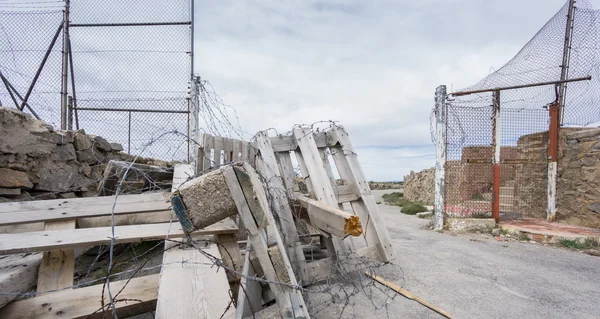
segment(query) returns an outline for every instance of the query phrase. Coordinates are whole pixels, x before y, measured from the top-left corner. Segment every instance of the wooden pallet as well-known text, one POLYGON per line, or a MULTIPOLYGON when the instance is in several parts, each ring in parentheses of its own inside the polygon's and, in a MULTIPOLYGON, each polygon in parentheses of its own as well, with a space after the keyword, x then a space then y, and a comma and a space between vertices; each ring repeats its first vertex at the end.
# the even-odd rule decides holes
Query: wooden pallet
POLYGON ((203 172, 222 165, 233 162, 242 161, 253 163, 251 160, 254 155, 249 147, 249 143, 241 140, 226 137, 216 136, 208 134, 200 134, 198 144, 196 164, 196 175, 199 175, 203 172))
MULTIPOLYGON (((62 317, 85 317, 94 313, 102 315, 101 303, 108 304, 108 296, 103 284, 73 289, 73 275, 74 259, 91 246, 111 243, 112 227, 97 227, 76 229, 76 221, 91 220, 112 215, 115 201, 114 217, 140 215, 140 219, 121 219, 121 225, 114 227, 115 243, 128 243, 169 238, 174 239, 186 236, 176 218, 171 224, 163 222, 170 212, 167 193, 152 193, 148 194, 99 197, 11 203, 0 203, 0 226, 45 223, 47 228, 42 231, 26 232, 0 235, 0 291, 27 292, 36 286, 39 293, 37 297, 11 302, 17 295, 4 295, 0 297, 0 318, 21 318, 44 317, 50 314, 62 317), (128 220, 145 220, 143 225, 127 225, 128 220)), ((158 275, 134 278, 129 284, 125 281, 111 283, 111 291, 115 293, 126 287, 118 298, 139 301, 134 303, 122 301, 114 305, 119 316, 130 316, 152 311, 157 303, 158 275)), ((210 235, 225 236, 237 233, 238 229, 232 220, 228 219, 196 232, 192 235, 210 235)), ((204 265, 205 278, 216 278, 216 269, 204 265)), ((105 308, 110 315, 112 309, 105 308)), ((212 253, 218 256, 218 250, 212 253)), ((96 221, 87 224, 95 225, 96 221)), ((181 267, 181 259, 177 260, 181 267)))
MULTIPOLYGON (((304 264, 305 282, 309 283, 326 279, 332 274, 329 268, 335 260, 346 259, 350 256, 364 256, 383 262, 388 262, 394 259, 396 255, 386 228, 382 219, 347 132, 339 125, 326 132, 313 132, 309 127, 295 127, 291 136, 279 136, 269 137, 267 131, 257 134, 255 146, 259 151, 257 166, 267 180, 279 180, 282 185, 275 181, 274 189, 280 188, 285 191, 276 191, 279 196, 283 193, 292 199, 302 199, 292 164, 292 156, 295 156, 304 177, 304 181, 311 197, 327 207, 329 211, 334 207, 344 211, 344 204, 348 203, 352 209, 348 212, 359 217, 363 228, 362 239, 366 247, 356 251, 350 238, 344 239, 336 235, 329 236, 328 251, 336 252, 326 259, 304 264), (337 185, 329 158, 331 155, 343 184, 337 185)), ((332 233, 311 220, 312 225, 330 235, 332 233)), ((345 266, 352 269, 352 262, 346 260, 345 266)), ((293 239, 294 230, 287 230, 293 239)), ((288 218, 286 212, 283 218, 288 218)))

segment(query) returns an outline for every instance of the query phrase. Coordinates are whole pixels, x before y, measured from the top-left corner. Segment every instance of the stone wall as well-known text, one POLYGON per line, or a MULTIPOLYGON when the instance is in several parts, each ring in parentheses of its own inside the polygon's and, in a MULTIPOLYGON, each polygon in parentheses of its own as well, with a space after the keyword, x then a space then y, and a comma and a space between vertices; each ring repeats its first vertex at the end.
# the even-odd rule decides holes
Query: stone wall
POLYGON ((519 154, 519 164, 516 165, 516 175, 514 197, 514 206, 516 211, 524 217, 546 219, 547 202, 548 160, 548 131, 536 133, 525 135, 520 137, 517 143, 519 154))
POLYGON ((557 198, 557 219, 565 223, 590 227, 600 228, 600 128, 586 129, 562 129, 559 140, 557 198))
POLYGON ((417 202, 422 202, 428 204, 434 203, 435 189, 435 168, 430 168, 417 173, 411 170, 410 174, 404 177, 404 185, 403 187, 404 197, 411 201, 417 202))
MULTIPOLYGON (((98 136, 86 135, 84 131, 56 131, 49 125, 13 108, 0 108, 0 202, 39 199, 70 198, 96 195, 98 183, 103 177, 105 164, 111 160, 133 161, 133 156, 120 152, 124 149, 120 144, 110 143, 103 138, 98 136)), ((151 163, 151 160, 139 159, 135 162, 151 163)))

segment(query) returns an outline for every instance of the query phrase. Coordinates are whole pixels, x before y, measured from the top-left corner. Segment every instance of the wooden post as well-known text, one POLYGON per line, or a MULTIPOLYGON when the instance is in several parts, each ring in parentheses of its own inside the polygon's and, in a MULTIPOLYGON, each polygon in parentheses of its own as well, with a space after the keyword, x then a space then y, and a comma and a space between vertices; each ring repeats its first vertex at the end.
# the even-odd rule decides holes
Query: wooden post
POLYGON ((500 91, 498 90, 493 92, 493 109, 492 126, 493 130, 492 135, 492 147, 494 151, 493 166, 493 174, 492 197, 492 217, 498 224, 500 216, 500 153, 501 149, 500 136, 500 91))
MULTIPOLYGON (((74 250, 66 248, 67 249, 60 249, 44 252, 42 262, 39 269, 37 287, 38 292, 60 289, 73 286, 74 278, 74 250)), ((45 230, 47 231, 69 229, 75 229, 76 225, 76 219, 72 219, 70 220, 50 222, 45 223, 45 230)))
POLYGON ((305 259, 296 227, 283 182, 269 137, 266 131, 257 133, 256 139, 261 161, 258 162, 258 166, 263 176, 267 181, 267 188, 272 199, 274 213, 279 217, 280 227, 284 240, 284 244, 287 250, 294 271, 303 282, 309 282, 304 268, 305 259))
POLYGON ((558 138, 560 122, 559 116, 560 110, 559 105, 555 104, 551 104, 549 109, 550 121, 549 130, 548 153, 549 162, 548 165, 548 175, 547 198, 547 220, 551 222, 556 220, 556 200, 557 178, 557 165, 558 143, 558 138))
POLYGON ((435 205, 434 228, 435 230, 439 231, 443 230, 444 220, 445 172, 446 150, 446 95, 446 85, 441 85, 436 89, 435 100, 436 133, 436 146, 435 197, 435 205))

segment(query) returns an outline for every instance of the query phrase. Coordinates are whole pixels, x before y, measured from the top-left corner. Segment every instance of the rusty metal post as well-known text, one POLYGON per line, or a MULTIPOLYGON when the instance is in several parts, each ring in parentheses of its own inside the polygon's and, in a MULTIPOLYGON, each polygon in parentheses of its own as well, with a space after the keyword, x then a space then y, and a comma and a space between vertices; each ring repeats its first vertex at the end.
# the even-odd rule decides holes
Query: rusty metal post
POLYGON ((560 122, 560 108, 558 104, 554 103, 549 106, 550 123, 549 127, 548 154, 548 160, 549 158, 548 166, 547 205, 547 220, 551 222, 556 220, 556 201, 557 179, 558 142, 560 122))
POLYGON ((441 85, 436 89, 435 98, 436 137, 436 154, 435 177, 435 202, 434 229, 440 232, 443 228, 444 222, 445 169, 446 153, 446 97, 447 97, 445 85, 441 85))
POLYGON ((498 223, 500 219, 500 154, 501 150, 500 135, 500 91, 493 91, 493 109, 492 126, 493 130, 492 135, 492 148, 494 152, 493 163, 493 174, 492 197, 492 218, 498 223))

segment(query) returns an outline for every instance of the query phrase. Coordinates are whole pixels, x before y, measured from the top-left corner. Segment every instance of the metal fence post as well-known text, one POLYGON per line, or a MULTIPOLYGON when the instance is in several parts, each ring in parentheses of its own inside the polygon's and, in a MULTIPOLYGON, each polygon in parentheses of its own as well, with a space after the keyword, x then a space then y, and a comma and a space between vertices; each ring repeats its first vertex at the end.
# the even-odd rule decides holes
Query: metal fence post
POLYGON ((500 172, 501 174, 500 165, 501 140, 500 131, 500 90, 493 91, 493 109, 492 126, 493 130, 492 135, 492 148, 494 153, 493 160, 493 173, 492 196, 492 217, 497 224, 500 219, 500 172))
POLYGON ((548 156, 549 160, 548 165, 548 174, 547 197, 547 220, 551 222, 556 220, 556 203, 557 181, 557 166, 558 144, 558 138, 560 123, 560 108, 558 104, 554 103, 549 106, 550 123, 549 127, 548 156))
POLYGON ((72 96, 68 96, 68 111, 67 124, 67 128, 68 130, 72 130, 73 128, 73 100, 72 96))
POLYGON ((131 149, 130 151, 131 143, 131 116, 132 112, 130 110, 128 113, 128 154, 131 154, 131 149))
POLYGON ((70 0, 65 0, 64 21, 63 20, 64 26, 62 29, 63 33, 63 40, 62 63, 62 72, 61 95, 61 129, 65 131, 67 124, 67 107, 68 109, 67 102, 68 104, 67 97, 68 91, 67 84, 68 86, 69 49, 70 51, 69 42, 69 20, 70 0))
POLYGON ((446 150, 446 100, 447 94, 445 85, 442 85, 436 88, 435 99, 436 136, 436 149, 435 182, 435 206, 434 229, 438 231, 442 231, 444 224, 444 207, 445 185, 445 172, 446 150))

